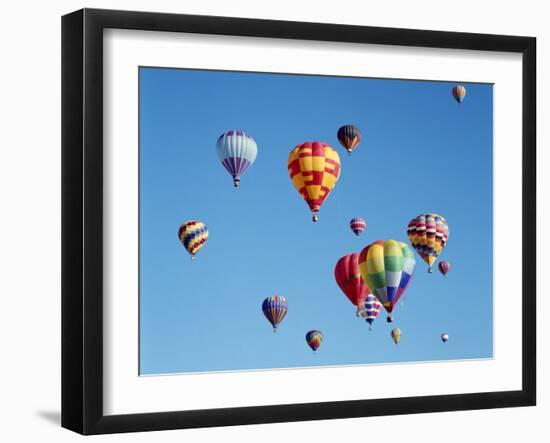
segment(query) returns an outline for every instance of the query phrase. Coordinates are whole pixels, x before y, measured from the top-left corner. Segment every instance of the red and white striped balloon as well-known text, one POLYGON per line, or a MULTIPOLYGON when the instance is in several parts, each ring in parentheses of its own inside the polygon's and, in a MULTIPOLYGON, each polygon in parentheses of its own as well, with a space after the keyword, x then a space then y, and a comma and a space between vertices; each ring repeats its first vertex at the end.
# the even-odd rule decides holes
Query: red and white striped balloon
POLYGON ((366 228, 366 222, 363 218, 359 217, 354 217, 350 222, 350 228, 358 237, 366 228))

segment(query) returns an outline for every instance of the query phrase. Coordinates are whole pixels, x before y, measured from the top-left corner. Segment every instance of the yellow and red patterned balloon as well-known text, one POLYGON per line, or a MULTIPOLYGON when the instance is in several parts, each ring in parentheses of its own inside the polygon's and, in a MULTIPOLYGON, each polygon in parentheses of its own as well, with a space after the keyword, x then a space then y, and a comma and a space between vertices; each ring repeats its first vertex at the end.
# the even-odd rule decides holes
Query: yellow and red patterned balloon
POLYGON ((448 242, 449 232, 448 224, 445 218, 437 214, 431 213, 427 213, 419 215, 410 221, 407 231, 409 239, 413 247, 420 256, 429 266, 428 272, 432 273, 432 266, 448 242))
POLYGON ((318 141, 306 142, 298 145, 290 152, 288 160, 288 169, 290 177, 295 187, 305 200, 313 214, 313 222, 318 220, 318 212, 321 206, 336 184, 340 176, 341 167, 339 155, 336 150, 329 145, 318 141))
POLYGON ((186 222, 181 225, 178 231, 178 237, 181 242, 193 259, 200 248, 202 248, 208 238, 209 234, 208 230, 205 224, 199 221, 192 220, 186 222))

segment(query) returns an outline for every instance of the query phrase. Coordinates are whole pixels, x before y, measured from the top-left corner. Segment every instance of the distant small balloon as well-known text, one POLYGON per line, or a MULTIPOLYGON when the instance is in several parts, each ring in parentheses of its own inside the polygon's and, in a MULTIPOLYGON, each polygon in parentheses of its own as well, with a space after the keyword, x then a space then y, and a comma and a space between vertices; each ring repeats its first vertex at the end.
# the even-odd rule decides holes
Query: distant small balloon
POLYGON ((443 343, 445 343, 449 340, 449 336, 448 333, 442 333, 441 336, 441 341, 442 339, 443 343))
POLYGON ((363 218, 359 217, 356 217, 350 220, 350 229, 358 236, 362 233, 363 233, 366 228, 366 222, 363 218))
POLYGON ((274 332, 276 332, 279 325, 285 317, 288 310, 288 303, 285 297, 277 295, 273 295, 265 299, 262 304, 262 310, 264 314, 268 321, 272 324, 274 332))
POLYGON ((321 331, 317 330, 311 330, 309 331, 308 331, 305 338, 308 345, 314 352, 318 349, 321 344, 323 340, 323 335, 321 331))
POLYGON ((438 267, 441 273, 445 276, 447 275, 447 274, 451 269, 451 263, 448 261, 441 261, 438 265, 438 267))
POLYGON ((337 133, 337 137, 340 143, 346 150, 350 154, 357 147, 361 140, 361 134, 360 130, 356 127, 352 125, 345 125, 340 127, 337 133))
POLYGON ((464 86, 460 85, 456 85, 456 86, 452 88, 452 95, 455 100, 460 104, 464 99, 466 95, 466 89, 464 86))
POLYGON ((391 337, 394 342, 396 345, 400 342, 401 336, 401 330, 398 328, 396 328, 391 331, 391 337))

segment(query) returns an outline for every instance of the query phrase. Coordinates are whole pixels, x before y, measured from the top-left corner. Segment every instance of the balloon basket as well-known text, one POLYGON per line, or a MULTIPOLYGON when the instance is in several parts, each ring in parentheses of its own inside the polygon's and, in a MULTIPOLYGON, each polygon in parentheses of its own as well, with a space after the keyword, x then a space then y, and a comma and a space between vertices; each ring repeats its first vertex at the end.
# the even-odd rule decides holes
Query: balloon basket
POLYGON ((195 260, 195 255, 191 255, 191 259, 192 261, 195 260))
POLYGON ((319 218, 317 214, 314 214, 312 218, 312 220, 313 222, 317 222, 319 218))
POLYGON ((240 181, 239 179, 234 179, 234 186, 235 188, 239 187, 240 181))
POLYGON ((388 316, 386 321, 388 322, 386 323, 392 323, 393 321, 393 320, 392 316, 388 316))
POLYGON ((433 270, 431 266, 428 268, 428 273, 433 273, 433 270))

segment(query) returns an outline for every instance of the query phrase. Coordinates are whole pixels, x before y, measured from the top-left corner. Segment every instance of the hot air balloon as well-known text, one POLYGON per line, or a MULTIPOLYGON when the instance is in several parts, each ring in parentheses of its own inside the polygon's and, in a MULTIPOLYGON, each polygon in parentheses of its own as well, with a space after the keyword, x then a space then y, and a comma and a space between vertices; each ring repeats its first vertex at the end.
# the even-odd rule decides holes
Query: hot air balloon
POLYGON ((200 248, 202 248, 209 236, 208 230, 205 224, 199 221, 194 220, 185 222, 181 225, 178 231, 178 237, 179 239, 193 259, 200 248))
POLYGON ((420 256, 429 266, 428 272, 432 273, 432 266, 447 243, 449 235, 449 230, 447 222, 443 217, 437 214, 429 213, 418 215, 410 221, 407 232, 409 239, 413 247, 420 256))
POLYGON ((370 290, 377 298, 384 307, 388 313, 387 321, 392 323, 392 313, 394 308, 397 304, 399 299, 408 287, 415 269, 415 259, 412 250, 404 243, 393 240, 375 241, 363 249, 359 256, 359 270, 362 278, 370 290))
POLYGON ((255 161, 257 154, 257 144, 251 136, 239 130, 231 130, 220 135, 217 141, 217 150, 218 158, 233 178, 234 186, 238 188, 240 181, 240 177, 255 161))
POLYGON ((365 230, 366 226, 366 222, 363 218, 359 217, 356 217, 350 220, 350 229, 358 236, 365 230))
POLYGON ((382 307, 381 303, 378 300, 373 294, 369 294, 363 303, 362 307, 360 311, 360 315, 364 318, 369 325, 369 330, 372 330, 372 325, 374 321, 378 315, 382 307))
POLYGON ((456 86, 452 88, 452 95, 455 100, 460 104, 464 99, 466 95, 466 89, 464 86, 460 85, 456 85, 456 86))
POLYGON ((351 155, 352 151, 357 147, 361 140, 361 134, 360 130, 356 127, 352 125, 345 125, 340 127, 337 133, 337 137, 340 143, 347 151, 351 155))
POLYGON ((445 276, 451 269, 451 263, 448 261, 441 261, 438 265, 438 267, 441 273, 445 276))
POLYGON ((336 281, 342 292, 346 295, 353 305, 357 307, 356 315, 359 316, 359 309, 362 304, 370 292, 369 289, 361 277, 358 264, 359 254, 353 253, 340 258, 336 264, 334 272, 336 281))
POLYGON ((442 333, 441 336, 441 341, 442 339, 443 343, 445 343, 449 340, 449 336, 448 333, 442 333))
POLYGON ((340 174, 340 159, 338 153, 330 146, 324 143, 316 142, 306 142, 297 146, 290 152, 288 160, 288 169, 290 177, 295 187, 305 200, 313 214, 313 222, 317 221, 318 217, 317 213, 326 198, 331 192, 339 178, 340 174))
POLYGON ((287 312, 288 308, 288 303, 285 297, 277 295, 273 295, 265 299, 262 304, 262 309, 264 314, 268 321, 272 324, 274 332, 278 332, 277 331, 278 326, 284 318, 287 312))
POLYGON ((396 328, 391 331, 391 337, 396 345, 400 342, 401 336, 401 330, 398 328, 396 328))
POLYGON ((321 331, 317 330, 311 330, 309 331, 308 331, 305 338, 308 345, 314 352, 318 349, 321 344, 323 340, 323 335, 321 331))

